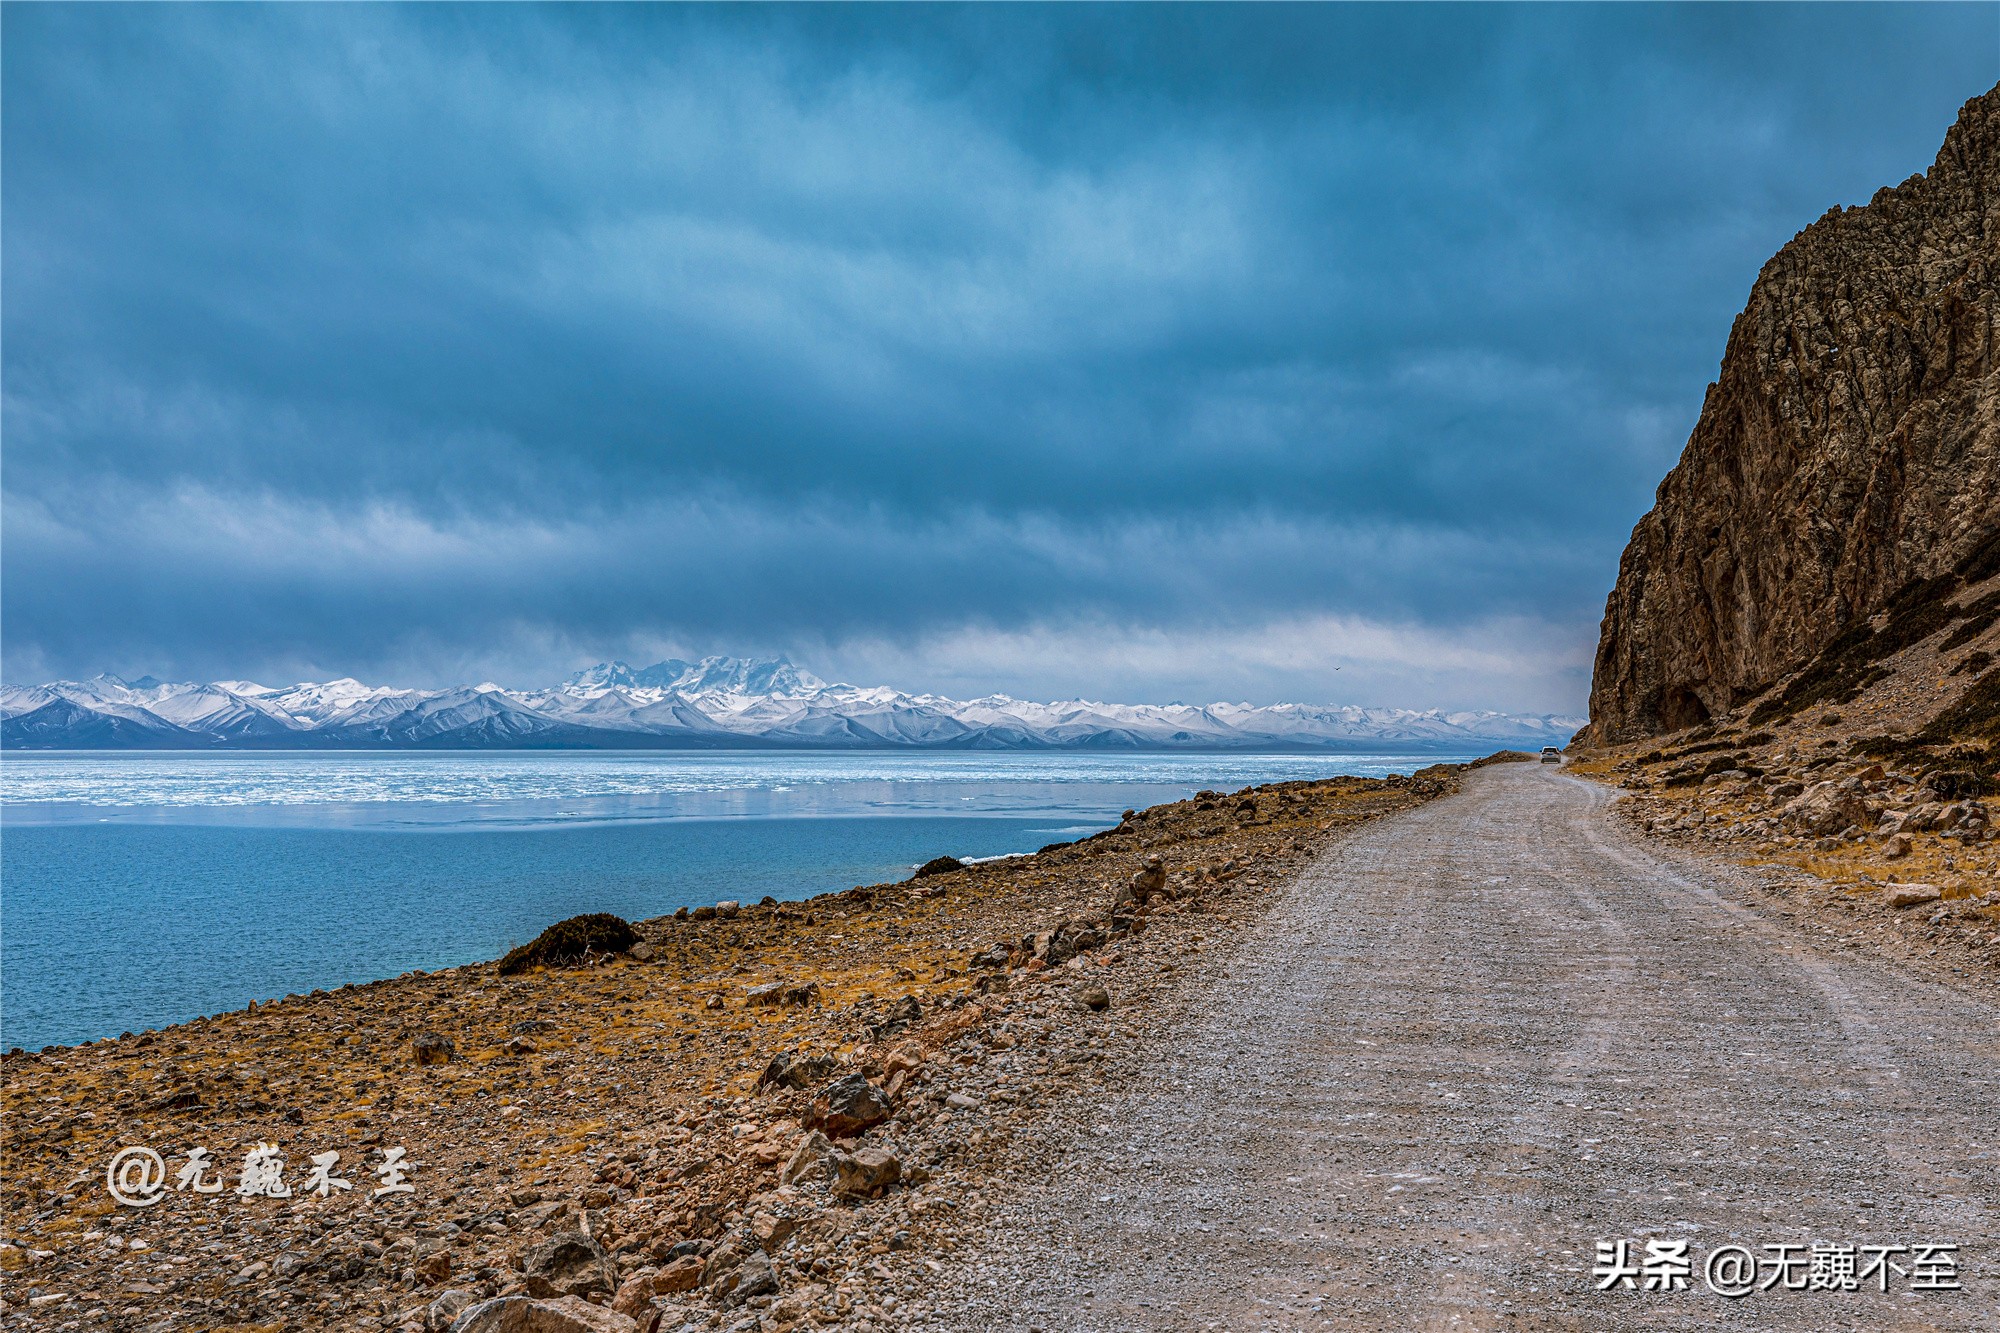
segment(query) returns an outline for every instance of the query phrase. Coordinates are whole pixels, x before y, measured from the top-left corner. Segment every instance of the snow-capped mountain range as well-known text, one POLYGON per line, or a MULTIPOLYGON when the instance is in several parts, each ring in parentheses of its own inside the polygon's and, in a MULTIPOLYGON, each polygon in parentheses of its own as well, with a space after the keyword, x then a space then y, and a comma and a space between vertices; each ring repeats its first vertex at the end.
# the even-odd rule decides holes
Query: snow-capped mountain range
POLYGON ((965 701, 886 688, 826 683, 783 659, 712 657, 695 662, 671 660, 636 670, 621 662, 599 664, 545 690, 517 691, 491 684, 426 691, 370 686, 348 678, 276 688, 241 680, 196 684, 108 676, 34 686, 0 686, 0 746, 11 749, 193 748, 210 749, 335 748, 840 748, 1201 750, 1354 749, 1432 750, 1561 744, 1585 721, 1574 717, 1282 704, 1124 705, 1082 701, 1035 703, 999 695, 965 701))

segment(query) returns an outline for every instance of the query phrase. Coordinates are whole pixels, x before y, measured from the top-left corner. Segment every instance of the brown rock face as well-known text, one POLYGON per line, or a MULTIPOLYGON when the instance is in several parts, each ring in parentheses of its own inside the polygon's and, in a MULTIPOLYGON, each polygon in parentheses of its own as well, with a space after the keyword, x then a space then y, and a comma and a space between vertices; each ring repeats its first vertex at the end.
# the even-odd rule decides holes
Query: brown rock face
POLYGON ((1835 209, 1798 235, 1765 266, 1732 329, 1721 366, 1686 449, 1633 534, 1608 603, 1595 664, 1587 739, 1612 744, 1693 725, 1733 708, 1804 665, 1843 630, 1881 609, 1906 585, 1950 571, 2000 524, 2000 89, 1967 102, 1930 170, 1854 209, 1835 209))

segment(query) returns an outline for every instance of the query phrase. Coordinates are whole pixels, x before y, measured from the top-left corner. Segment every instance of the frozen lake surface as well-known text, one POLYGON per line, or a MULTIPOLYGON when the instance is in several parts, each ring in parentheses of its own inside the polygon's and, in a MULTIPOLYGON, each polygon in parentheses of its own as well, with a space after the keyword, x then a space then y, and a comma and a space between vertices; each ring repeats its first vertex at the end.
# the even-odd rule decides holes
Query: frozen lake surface
POLYGON ((795 898, 903 876, 930 856, 1024 853, 1116 823, 1121 811, 1217 788, 1354 773, 1406 772, 1449 756, 1339 755, 529 754, 94 754, 9 754, 0 760, 0 950, 6 989, 0 1046, 41 1047, 156 1027, 275 996, 495 957, 564 916, 601 909, 637 920, 723 899, 795 898))

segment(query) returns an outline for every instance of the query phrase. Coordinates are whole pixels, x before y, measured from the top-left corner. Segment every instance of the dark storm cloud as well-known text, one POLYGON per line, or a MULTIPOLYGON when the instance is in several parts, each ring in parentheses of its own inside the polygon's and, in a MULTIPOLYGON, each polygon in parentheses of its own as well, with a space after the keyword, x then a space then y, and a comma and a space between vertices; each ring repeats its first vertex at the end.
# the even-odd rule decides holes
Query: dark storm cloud
POLYGON ((1367 701, 1571 705, 1622 538, 1681 444, 1757 266, 1801 225, 1926 166, 1959 103, 1994 81, 2000 40, 1992 7, 469 8, 9 7, 4 58, 7 677, 119 668, 204 676, 350 672, 421 682, 494 671, 530 682, 614 652, 782 647, 907 676, 1053 693, 1087 645, 1202 642, 1206 657, 1148 648, 1151 673, 1105 663, 1106 680, 1156 694, 1337 693, 1320 666, 1347 651, 1376 664, 1367 701), (1396 663, 1466 650, 1461 676, 1418 679, 1396 663))

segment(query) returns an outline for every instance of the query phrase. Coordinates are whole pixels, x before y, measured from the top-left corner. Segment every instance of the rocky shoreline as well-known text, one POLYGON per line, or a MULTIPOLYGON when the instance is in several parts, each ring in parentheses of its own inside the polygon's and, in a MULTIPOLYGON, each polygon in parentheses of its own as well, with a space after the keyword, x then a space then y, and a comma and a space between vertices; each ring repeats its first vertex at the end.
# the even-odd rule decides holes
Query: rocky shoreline
POLYGON ((1277 784, 1131 812, 1117 828, 1030 856, 968 866, 936 861, 916 878, 793 903, 725 904, 634 925, 629 944, 583 932, 578 962, 479 964, 301 996, 164 1030, 5 1060, 0 1269, 10 1327, 38 1329, 429 1330, 871 1329, 921 1324, 926 1289, 966 1257, 959 1240, 980 1224, 992 1169, 1046 1099, 1088 1093, 1109 1054, 1167 1010, 1206 949, 1260 914, 1279 878, 1360 825, 1456 790, 1463 765, 1437 765, 1412 777, 1277 784), (106 1188, 113 1155, 128 1147, 156 1152, 165 1174, 149 1181, 143 1159, 123 1181, 146 1203, 119 1204, 106 1188))

